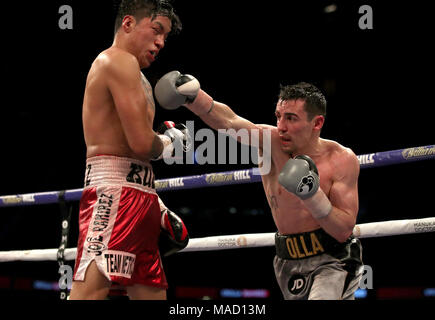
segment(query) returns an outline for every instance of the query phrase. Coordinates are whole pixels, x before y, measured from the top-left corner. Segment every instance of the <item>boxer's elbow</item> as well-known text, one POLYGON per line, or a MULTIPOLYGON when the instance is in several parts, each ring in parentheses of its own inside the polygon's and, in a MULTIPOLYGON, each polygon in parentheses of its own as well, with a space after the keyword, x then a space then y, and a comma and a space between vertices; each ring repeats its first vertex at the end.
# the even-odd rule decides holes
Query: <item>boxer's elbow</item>
POLYGON ((222 129, 226 130, 231 129, 235 129, 235 123, 238 117, 232 110, 232 109, 225 104, 215 101, 214 106, 212 112, 206 114, 201 117, 203 121, 215 130, 222 129))
POLYGON ((162 153, 163 149, 163 145, 160 138, 153 132, 139 136, 133 137, 129 139, 129 146, 134 153, 142 158, 148 159, 152 159, 158 157, 162 153))
POLYGON ((342 243, 346 241, 353 234, 353 230, 355 225, 355 218, 347 214, 343 215, 343 211, 340 211, 335 208, 334 207, 330 214, 326 217, 318 220, 323 228, 324 228, 326 232, 339 242, 342 243))
POLYGON ((353 227, 352 230, 348 230, 339 234, 335 237, 338 242, 342 243, 346 241, 352 234, 353 232, 353 227))
POLYGON ((346 241, 353 233, 353 228, 354 230, 355 223, 348 222, 350 223, 346 224, 345 224, 340 232, 338 232, 335 238, 338 241, 341 243, 346 241))
POLYGON ((341 221, 339 224, 340 226, 338 234, 336 239, 340 242, 344 242, 353 234, 353 230, 355 226, 356 222, 356 214, 351 213, 353 212, 348 212, 344 211, 345 215, 341 216, 341 221))
POLYGON ((210 116, 206 117, 203 117, 204 122, 212 128, 216 130, 226 130, 231 129, 233 124, 232 119, 222 116, 210 116))
POLYGON ((133 153, 142 159, 145 158, 149 159, 151 158, 150 154, 151 148, 148 144, 142 143, 130 143, 129 146, 133 153))

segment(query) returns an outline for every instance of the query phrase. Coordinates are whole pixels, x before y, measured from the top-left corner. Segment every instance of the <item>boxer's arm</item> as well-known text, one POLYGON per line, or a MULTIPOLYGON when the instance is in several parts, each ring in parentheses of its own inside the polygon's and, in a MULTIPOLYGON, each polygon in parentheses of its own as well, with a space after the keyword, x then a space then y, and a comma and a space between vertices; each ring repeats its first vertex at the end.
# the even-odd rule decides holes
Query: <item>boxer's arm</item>
POLYGON ((113 98, 116 109, 121 122, 122 127, 130 148, 137 154, 149 158, 154 158, 159 156, 163 150, 163 145, 160 139, 153 130, 150 112, 152 112, 152 108, 141 83, 142 76, 138 62, 133 56, 127 53, 117 53, 106 66, 106 77, 109 90, 113 98))
POLYGON ((358 211, 358 187, 357 185, 360 167, 358 160, 353 152, 349 151, 345 151, 345 155, 342 155, 336 159, 337 163, 335 165, 341 174, 336 181, 334 181, 330 190, 329 197, 332 206, 332 210, 327 217, 317 220, 321 227, 328 233, 340 242, 344 242, 352 233, 355 225, 358 211))
POLYGON ((257 125, 246 119, 238 115, 227 105, 218 101, 214 101, 214 105, 212 110, 208 113, 200 115, 199 116, 205 123, 214 129, 232 129, 236 130, 245 129, 261 129, 257 125))
MULTIPOLYGON (((230 136, 233 136, 239 142, 243 143, 242 138, 243 135, 237 135, 237 132, 242 129, 246 129, 250 137, 249 144, 263 149, 263 139, 265 136, 262 130, 270 130, 270 127, 266 127, 262 125, 256 124, 238 115, 227 105, 217 101, 213 101, 213 107, 209 112, 197 114, 207 125, 216 130, 223 129, 227 130, 230 136), (236 135, 232 135, 230 129, 234 130, 236 135), (255 134, 255 138, 251 136, 255 134)), ((202 90, 199 91, 198 97, 202 94, 202 90)), ((191 105, 185 106, 190 109, 191 105)), ((200 102, 196 101, 193 104, 200 102)))
MULTIPOLYGON (((250 121, 239 116, 227 105, 216 101, 203 90, 200 87, 199 81, 191 75, 183 74, 177 71, 171 71, 163 76, 157 83, 155 87, 155 91, 156 99, 163 108, 170 110, 175 109, 183 105, 202 119, 207 125, 216 130, 222 129, 238 131, 241 129, 246 129, 249 135, 254 134, 259 134, 259 146, 263 146, 263 127, 254 124, 250 121)), ((243 143, 243 137, 236 135, 234 138, 243 143)), ((256 141, 251 145, 257 145, 258 139, 249 139, 251 142, 256 141)))

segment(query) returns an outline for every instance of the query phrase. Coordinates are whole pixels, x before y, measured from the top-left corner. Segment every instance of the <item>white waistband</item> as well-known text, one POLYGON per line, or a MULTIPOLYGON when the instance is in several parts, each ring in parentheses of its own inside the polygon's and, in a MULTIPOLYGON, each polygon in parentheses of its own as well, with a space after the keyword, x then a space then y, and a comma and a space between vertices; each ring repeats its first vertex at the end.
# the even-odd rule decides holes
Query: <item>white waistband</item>
POLYGON ((134 159, 114 156, 103 155, 88 158, 86 162, 86 168, 84 184, 85 188, 103 185, 119 185, 132 187, 143 191, 156 194, 154 183, 154 176, 152 168, 150 164, 134 159))

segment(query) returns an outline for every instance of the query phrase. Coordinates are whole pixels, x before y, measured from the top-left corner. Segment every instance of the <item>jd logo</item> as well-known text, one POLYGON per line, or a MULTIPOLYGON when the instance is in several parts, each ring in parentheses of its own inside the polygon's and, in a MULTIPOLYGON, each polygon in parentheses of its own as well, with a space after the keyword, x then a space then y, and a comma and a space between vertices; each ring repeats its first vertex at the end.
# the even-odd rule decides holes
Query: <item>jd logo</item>
POLYGON ((304 290, 306 285, 306 281, 304 277, 301 275, 294 275, 289 279, 288 286, 290 293, 295 294, 295 295, 300 293, 304 290))

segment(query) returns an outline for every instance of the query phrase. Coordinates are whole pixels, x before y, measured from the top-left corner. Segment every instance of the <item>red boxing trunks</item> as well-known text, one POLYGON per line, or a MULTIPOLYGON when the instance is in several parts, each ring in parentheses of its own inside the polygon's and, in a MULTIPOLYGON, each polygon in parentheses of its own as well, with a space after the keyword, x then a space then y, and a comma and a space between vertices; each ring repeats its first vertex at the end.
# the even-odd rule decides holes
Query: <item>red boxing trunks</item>
POLYGON ((104 155, 87 159, 86 167, 85 186, 80 202, 79 223, 79 235, 74 274, 74 281, 83 281, 87 267, 94 260, 100 272, 109 280, 124 286, 139 284, 167 289, 167 283, 159 252, 158 244, 161 214, 157 195, 154 188, 154 175, 151 167, 145 163, 132 159, 104 155))

